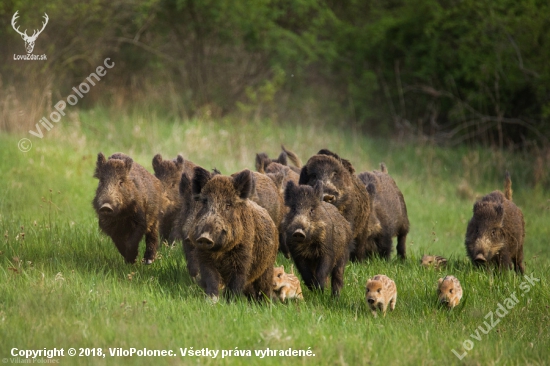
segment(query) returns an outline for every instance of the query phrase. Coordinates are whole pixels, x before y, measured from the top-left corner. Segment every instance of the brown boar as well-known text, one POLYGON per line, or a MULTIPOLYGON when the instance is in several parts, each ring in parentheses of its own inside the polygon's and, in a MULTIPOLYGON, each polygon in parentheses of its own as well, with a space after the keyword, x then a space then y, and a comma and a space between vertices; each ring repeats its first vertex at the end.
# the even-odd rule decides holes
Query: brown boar
POLYGON ((286 242, 289 248, 291 255, 304 282, 309 289, 317 289, 324 290, 328 276, 331 275, 331 288, 333 296, 338 296, 343 286, 345 264, 349 261, 349 255, 353 248, 352 233, 350 225, 340 213, 336 207, 323 201, 323 193, 320 182, 311 187, 306 185, 296 186, 293 181, 289 182, 285 191, 285 203, 290 209, 284 220, 286 242))
POLYGON ((156 177, 160 180, 163 186, 164 203, 162 210, 162 216, 159 227, 160 236, 161 240, 165 240, 172 245, 177 240, 181 240, 181 230, 176 226, 177 218, 181 211, 182 201, 183 197, 179 194, 179 188, 181 176, 184 171, 191 173, 196 165, 188 160, 184 160, 183 155, 178 155, 174 160, 164 160, 159 153, 153 159, 152 164, 156 177))
POLYGON ((201 278, 199 282, 210 298, 217 300, 220 286, 225 286, 225 291, 228 296, 243 294, 252 299, 272 298, 273 267, 277 251, 277 229, 266 210, 249 199, 254 191, 254 176, 249 170, 245 170, 231 177, 211 174, 200 167, 196 167, 192 183, 192 188, 198 207, 189 236, 196 249, 201 278))
POLYGON ((300 174, 302 164, 300 160, 297 155, 293 152, 285 148, 284 145, 281 145, 282 150, 283 150, 277 159, 271 159, 264 153, 257 154, 256 159, 256 167, 257 171, 261 171, 261 166, 263 163, 263 169, 267 170, 272 163, 279 164, 283 166, 288 166, 295 173, 300 174), (288 163, 288 159, 290 159, 295 166, 289 166, 288 163))
POLYGON ((390 259, 391 256, 393 237, 397 236, 397 252, 401 259, 406 259, 406 238, 410 228, 404 197, 393 179, 387 172, 386 166, 382 162, 381 171, 363 172, 357 176, 362 181, 366 188, 370 198, 371 203, 370 207, 369 224, 368 247, 373 249, 383 258, 390 259))
POLYGON ((505 192, 495 191, 485 196, 473 206, 473 216, 468 223, 465 241, 466 250, 469 257, 476 266, 485 265, 491 263, 502 269, 509 269, 514 268, 517 272, 524 273, 523 254, 523 248, 525 232, 525 226, 522 212, 512 201, 511 176, 506 171, 505 182, 505 192))
POLYGON ((272 173, 272 174, 283 173, 284 177, 283 182, 283 186, 284 188, 290 179, 296 184, 298 184, 299 178, 299 173, 293 170, 289 167, 279 163, 271 161, 265 153, 261 153, 256 155, 256 169, 259 173, 263 173, 267 174, 272 173))
POLYGON ((151 264, 155 259, 158 243, 158 230, 162 201, 162 187, 160 181, 140 165, 136 163, 127 155, 120 153, 112 154, 107 161, 101 151, 98 155, 94 177, 99 179, 97 191, 92 203, 99 219, 99 226, 101 230, 111 237, 117 248, 127 263, 134 263, 138 255, 139 244, 144 234, 146 238, 146 249, 144 255, 144 264, 151 264))
POLYGON ((377 252, 377 248, 369 246, 369 221, 371 206, 369 195, 363 184, 355 174, 355 170, 349 161, 341 158, 336 154, 324 149, 309 159, 306 165, 302 167, 299 184, 314 186, 319 181, 322 185, 322 190, 324 191, 323 200, 334 205, 351 225, 356 247, 351 254, 350 260, 361 261, 367 256, 377 252))
POLYGON ((194 198, 192 188, 192 178, 194 175, 194 169, 190 172, 184 171, 180 177, 179 190, 181 198, 181 207, 176 219, 176 226, 177 234, 181 239, 188 272, 193 281, 199 279, 199 265, 195 246, 191 243, 190 234, 192 231, 192 226, 199 208, 200 206, 194 198))

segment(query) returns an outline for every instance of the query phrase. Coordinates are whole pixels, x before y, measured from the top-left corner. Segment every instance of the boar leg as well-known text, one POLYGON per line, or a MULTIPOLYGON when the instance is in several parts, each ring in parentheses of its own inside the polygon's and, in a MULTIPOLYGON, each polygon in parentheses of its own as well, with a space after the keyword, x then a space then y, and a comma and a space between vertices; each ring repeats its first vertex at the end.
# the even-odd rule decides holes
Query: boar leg
POLYGON ((327 279, 330 272, 332 268, 332 263, 333 259, 329 256, 322 256, 320 260, 316 269, 315 277, 316 285, 321 291, 324 291, 326 284, 327 279))
POLYGON ((332 295, 336 297, 338 297, 343 286, 344 270, 346 261, 344 257, 338 261, 332 272, 331 279, 331 285, 332 295))
POLYGON ((399 232, 397 238, 397 252, 401 259, 406 259, 406 241, 407 233, 405 232, 399 232))
POLYGON ((138 255, 139 243, 144 233, 139 227, 136 227, 135 230, 128 234, 123 241, 123 243, 117 244, 117 247, 122 255, 123 255, 127 263, 135 263, 138 255))
POLYGON ((393 242, 392 237, 389 235, 382 235, 378 237, 377 244, 378 248, 378 252, 381 258, 388 260, 392 259, 391 258, 391 253, 393 242))
POLYGON ((158 245, 158 221, 152 225, 146 233, 146 249, 144 255, 144 264, 152 264, 155 258, 158 245))
POLYGON ((308 263, 307 262, 304 258, 295 258, 294 261, 296 265, 296 267, 301 275, 305 285, 311 290, 313 289, 314 281, 313 274, 308 263))
POLYGON ((220 278, 219 274, 216 269, 212 268, 212 267, 205 263, 201 263, 200 266, 201 280, 200 278, 199 284, 205 291, 207 295, 211 298, 218 298, 219 296, 220 278))
POLYGON ((368 238, 365 233, 365 235, 361 234, 356 237, 355 243, 356 241, 356 246, 354 255, 350 256, 350 260, 351 259, 358 262, 362 261, 366 258, 368 247, 369 242, 368 238))
POLYGON ((187 268, 190 276, 192 279, 196 279, 199 274, 199 267, 195 248, 189 239, 185 239, 183 243, 183 249, 187 264, 187 268))
POLYGON ((269 266, 266 270, 254 283, 254 287, 255 295, 257 300, 263 300, 267 297, 268 300, 273 300, 273 292, 272 288, 273 276, 273 266, 269 266))

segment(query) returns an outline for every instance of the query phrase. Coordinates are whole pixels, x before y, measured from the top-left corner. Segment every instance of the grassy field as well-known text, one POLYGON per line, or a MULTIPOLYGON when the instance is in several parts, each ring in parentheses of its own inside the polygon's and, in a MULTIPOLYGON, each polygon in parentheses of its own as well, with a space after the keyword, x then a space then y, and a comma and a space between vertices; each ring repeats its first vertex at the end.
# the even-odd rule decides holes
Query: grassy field
MULTIPOLYGON (((64 349, 64 356, 52 358, 62 364, 280 364, 374 365, 445 364, 547 364, 550 359, 550 302, 549 195, 542 185, 532 186, 533 167, 528 156, 477 149, 445 149, 373 139, 358 133, 329 127, 298 124, 285 125, 234 120, 175 121, 150 113, 119 115, 98 109, 66 117, 40 140, 25 133, 0 136, 0 357, 4 363, 22 362, 23 357, 12 357, 13 350, 64 349), (305 160, 325 146, 352 161, 357 171, 376 169, 383 160, 405 196, 411 224, 406 262, 374 260, 346 266, 345 286, 339 299, 304 289, 305 303, 255 305, 243 300, 208 305, 203 292, 187 275, 181 247, 162 246, 154 265, 126 265, 110 239, 99 232, 91 203, 98 182, 92 176, 98 150, 108 155, 118 151, 126 152, 152 172, 151 159, 157 152, 170 159, 179 154, 207 168, 217 168, 226 174, 254 165, 255 152, 263 151, 276 156, 281 142, 305 160), (503 170, 509 169, 512 174, 515 201, 523 210, 526 222, 525 263, 529 280, 514 274, 475 270, 466 259, 463 240, 475 197, 503 187, 503 170), (366 279, 380 272, 396 280, 399 295, 396 309, 385 318, 372 318, 363 298, 366 279), (436 305, 436 280, 448 273, 460 278, 465 294, 460 306, 449 312, 436 305), (417 261, 426 253, 447 256, 451 265, 444 271, 421 268, 417 261), (172 350, 175 355, 161 357, 111 356, 110 351, 133 349, 172 350), (180 350, 203 350, 219 350, 218 356, 182 356, 180 350), (18 150, 17 143, 23 137, 30 137, 33 147, 27 154, 18 150), (279 350, 310 350, 310 356, 279 356, 279 350), (278 351, 262 358, 256 352, 268 349, 278 351), (67 356, 69 348, 76 348, 77 356, 67 356), (515 294, 517 303, 506 300, 515 294), (509 304, 505 312, 498 306, 509 304)), ((291 262, 279 255, 277 262, 288 268, 291 262)))

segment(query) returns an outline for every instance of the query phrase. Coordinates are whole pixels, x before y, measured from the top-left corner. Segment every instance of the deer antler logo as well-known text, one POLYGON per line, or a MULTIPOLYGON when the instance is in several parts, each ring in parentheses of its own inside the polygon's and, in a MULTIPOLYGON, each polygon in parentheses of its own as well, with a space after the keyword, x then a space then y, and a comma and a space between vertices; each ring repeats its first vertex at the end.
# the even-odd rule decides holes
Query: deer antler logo
POLYGON ((47 24, 49 19, 46 12, 44 16, 45 21, 43 24, 42 29, 38 31, 35 29, 31 37, 27 35, 27 29, 23 32, 19 31, 19 25, 16 29, 16 20, 19 16, 18 15, 18 10, 13 16, 11 23, 14 30, 21 35, 25 43, 25 47, 28 54, 32 53, 34 48, 35 42, 37 38, 45 28, 47 24))

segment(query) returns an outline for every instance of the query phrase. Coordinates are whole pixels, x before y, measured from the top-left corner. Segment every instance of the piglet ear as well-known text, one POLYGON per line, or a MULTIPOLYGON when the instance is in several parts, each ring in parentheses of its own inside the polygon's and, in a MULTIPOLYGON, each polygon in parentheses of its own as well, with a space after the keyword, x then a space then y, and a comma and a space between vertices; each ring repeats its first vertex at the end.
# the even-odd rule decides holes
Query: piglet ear
POLYGON ((291 180, 289 180, 286 186, 284 193, 284 201, 286 206, 290 206, 292 201, 293 201, 293 197, 295 196, 294 190, 295 192, 296 187, 295 183, 291 180))
MULTIPOLYGON (((211 174, 205 169, 201 167, 198 166, 194 168, 194 174, 192 182, 192 191, 193 195, 199 195, 204 187, 211 178, 211 174)), ((181 181, 180 183, 180 188, 181 186, 181 181)))
POLYGON ((238 195, 242 199, 246 199, 251 196, 255 189, 255 183, 253 175, 251 171, 246 169, 241 172, 237 174, 233 177, 233 185, 238 195))
POLYGON ((442 285, 440 284, 445 280, 443 278, 439 278, 438 281, 438 285, 442 285))
POLYGON ((161 154, 156 154, 153 159, 152 162, 153 169, 155 173, 155 174, 159 174, 161 169, 161 164, 163 160, 161 154))
POLYGON ((101 170, 102 166, 106 163, 106 158, 102 152, 99 152, 97 158, 96 167, 93 177, 99 179, 101 174, 101 170))

